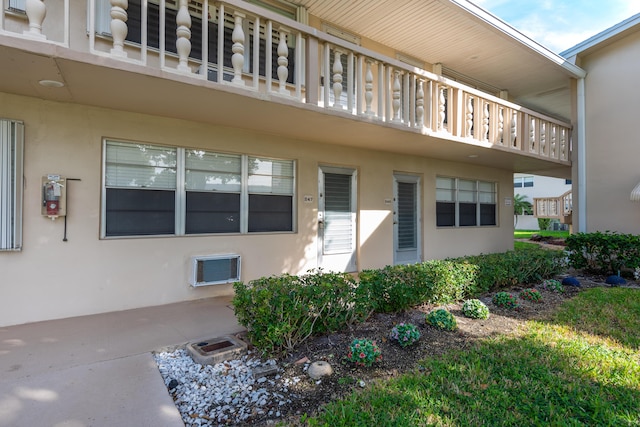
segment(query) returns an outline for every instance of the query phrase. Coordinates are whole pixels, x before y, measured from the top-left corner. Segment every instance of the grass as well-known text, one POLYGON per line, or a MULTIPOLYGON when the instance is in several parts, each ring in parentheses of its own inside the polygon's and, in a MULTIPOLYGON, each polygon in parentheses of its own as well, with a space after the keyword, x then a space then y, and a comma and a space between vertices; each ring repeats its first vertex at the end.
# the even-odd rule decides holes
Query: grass
POLYGON ((531 243, 518 241, 514 241, 514 250, 521 250, 534 249, 539 247, 540 246, 535 243, 531 243))
POLYGON ((537 234, 546 237, 567 238, 569 235, 569 231, 563 231, 541 230, 514 230, 514 239, 529 239, 532 235, 537 234))
POLYGON ((346 399, 329 403, 319 416, 305 420, 309 426, 423 426, 430 425, 451 426, 476 425, 509 426, 547 425, 562 426, 602 425, 619 426, 640 426, 640 290, 625 288, 595 288, 584 291, 561 306, 551 321, 529 322, 519 336, 500 336, 485 340, 473 348, 451 352, 439 357, 423 360, 421 370, 393 380, 380 382, 361 392, 355 392, 346 399))

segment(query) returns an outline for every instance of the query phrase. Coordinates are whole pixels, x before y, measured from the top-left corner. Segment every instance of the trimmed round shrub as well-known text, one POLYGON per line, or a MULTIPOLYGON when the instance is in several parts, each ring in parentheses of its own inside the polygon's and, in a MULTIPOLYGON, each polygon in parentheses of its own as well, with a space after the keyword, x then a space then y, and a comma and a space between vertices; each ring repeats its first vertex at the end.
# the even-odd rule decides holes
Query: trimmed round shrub
POLYGON ((397 341, 402 348, 412 345, 418 341, 420 337, 420 333, 417 327, 410 323, 400 323, 392 328, 390 334, 390 338, 397 341))
POLYGON ((375 362, 382 360, 382 356, 381 351, 376 342, 365 338, 360 339, 354 339, 350 345, 346 356, 347 360, 359 366, 370 366, 375 362))
POLYGON ((481 301, 477 299, 471 299, 465 301, 462 307, 462 311, 465 316, 474 319, 487 319, 489 316, 489 310, 487 306, 481 301))
POLYGON ((457 322, 454 316, 449 312, 445 309, 436 309, 427 314, 426 319, 426 323, 433 326, 446 330, 452 331, 457 329, 457 322))
POLYGON ((519 296, 522 299, 534 302, 541 302, 542 300, 542 296, 538 290, 532 288, 528 288, 520 292, 519 296))
POLYGON ((507 292, 502 291, 497 293, 496 293, 492 299, 493 304, 499 307, 510 309, 517 309, 519 306, 517 299, 512 295, 507 292))

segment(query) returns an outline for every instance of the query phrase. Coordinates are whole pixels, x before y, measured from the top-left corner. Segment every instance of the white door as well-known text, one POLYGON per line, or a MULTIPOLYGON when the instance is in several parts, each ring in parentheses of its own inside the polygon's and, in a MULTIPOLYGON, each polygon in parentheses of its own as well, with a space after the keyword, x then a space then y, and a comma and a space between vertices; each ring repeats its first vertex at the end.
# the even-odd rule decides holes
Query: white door
POLYGON ((350 272, 357 271, 356 252, 356 232, 357 228, 356 201, 356 170, 350 169, 323 166, 319 167, 318 227, 318 266, 326 271, 343 272, 350 272))
POLYGON ((394 210, 393 214, 394 228, 394 264, 407 264, 421 262, 421 218, 420 177, 412 175, 398 174, 394 174, 394 210))

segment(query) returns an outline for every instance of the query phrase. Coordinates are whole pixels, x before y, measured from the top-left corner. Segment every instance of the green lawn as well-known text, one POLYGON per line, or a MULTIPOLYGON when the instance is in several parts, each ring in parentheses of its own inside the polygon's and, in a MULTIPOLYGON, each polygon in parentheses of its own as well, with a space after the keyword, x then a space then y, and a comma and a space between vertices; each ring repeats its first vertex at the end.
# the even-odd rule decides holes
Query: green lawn
POLYGON ((540 230, 514 230, 514 239, 529 239, 532 235, 537 234, 543 236, 550 237, 565 238, 569 236, 569 231, 562 231, 540 230))
POLYGON ((518 336, 499 336, 482 341, 478 346, 448 353, 443 356, 424 360, 420 371, 374 385, 343 400, 330 403, 318 417, 306 420, 308 426, 478 426, 482 425, 493 426, 640 426, 640 290, 624 288, 594 288, 582 292, 561 306, 550 322, 528 322, 524 333, 518 336))

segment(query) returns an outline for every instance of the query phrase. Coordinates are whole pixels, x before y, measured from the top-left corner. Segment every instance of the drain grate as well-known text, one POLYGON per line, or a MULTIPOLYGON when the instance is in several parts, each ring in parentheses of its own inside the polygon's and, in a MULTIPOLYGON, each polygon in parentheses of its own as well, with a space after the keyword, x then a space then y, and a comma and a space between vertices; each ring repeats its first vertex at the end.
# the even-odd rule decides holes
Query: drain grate
POLYGON ((247 344, 243 341, 233 336, 228 335, 219 337, 198 341, 197 343, 189 343, 186 348, 195 363, 212 365, 227 360, 236 359, 247 353, 247 344))

